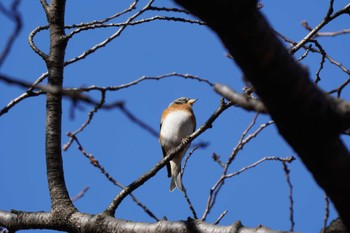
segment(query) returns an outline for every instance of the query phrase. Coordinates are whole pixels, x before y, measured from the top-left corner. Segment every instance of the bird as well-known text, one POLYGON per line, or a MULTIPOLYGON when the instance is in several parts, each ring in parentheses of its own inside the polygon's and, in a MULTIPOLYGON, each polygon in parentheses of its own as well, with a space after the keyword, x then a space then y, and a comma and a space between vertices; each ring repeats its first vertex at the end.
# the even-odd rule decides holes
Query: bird
MULTIPOLYGON (((165 157, 169 151, 173 148, 177 146, 181 143, 183 139, 192 134, 196 128, 196 119, 192 108, 193 104, 198 100, 185 97, 181 97, 170 103, 170 104, 162 113, 161 117, 160 128, 159 141, 162 149, 163 157, 165 157)), ((167 170, 167 175, 171 178, 170 189, 171 193, 176 187, 184 193, 184 187, 182 183, 181 170, 181 162, 184 155, 188 149, 190 145, 188 144, 185 148, 178 153, 170 162, 166 164, 167 170)))

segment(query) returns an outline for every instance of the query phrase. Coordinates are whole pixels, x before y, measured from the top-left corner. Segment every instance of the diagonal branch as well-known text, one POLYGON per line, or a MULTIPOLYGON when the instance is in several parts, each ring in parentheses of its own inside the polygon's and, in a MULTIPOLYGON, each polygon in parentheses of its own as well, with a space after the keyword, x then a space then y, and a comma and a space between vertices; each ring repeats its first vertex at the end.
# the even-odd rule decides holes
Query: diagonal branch
POLYGON ((254 99, 247 95, 242 95, 229 88, 228 86, 222 84, 216 83, 214 86, 214 90, 221 95, 233 103, 237 106, 241 107, 246 110, 249 111, 255 111, 261 113, 267 113, 267 111, 265 107, 262 102, 256 99, 254 99))
MULTIPOLYGON (((338 135, 349 126, 337 112, 338 104, 319 89, 312 83, 306 70, 296 62, 276 36, 273 30, 264 17, 257 9, 255 0, 225 0, 215 1, 205 0, 201 1, 191 0, 175 0, 192 13, 206 22, 208 26, 216 32, 228 50, 256 90, 257 94, 263 102, 276 125, 280 133, 298 154, 317 182, 326 192, 334 204, 345 225, 350 229, 350 203, 349 199, 350 193, 350 153, 338 135)), ((348 4, 343 12, 332 14, 331 18, 350 11, 348 4)))

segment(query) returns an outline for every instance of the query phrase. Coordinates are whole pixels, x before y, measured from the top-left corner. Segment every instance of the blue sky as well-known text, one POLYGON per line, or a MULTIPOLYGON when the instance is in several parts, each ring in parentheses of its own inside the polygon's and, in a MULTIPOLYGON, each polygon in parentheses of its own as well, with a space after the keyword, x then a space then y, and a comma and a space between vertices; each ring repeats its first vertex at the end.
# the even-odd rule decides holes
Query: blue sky
MULTIPOLYGON (((226 52, 215 34, 204 26, 164 21, 157 21, 127 28, 122 35, 94 54, 65 68, 64 87, 77 87, 93 85, 112 86, 130 82, 144 76, 157 76, 173 72, 192 74, 211 81, 227 84, 238 92, 244 86, 240 69, 225 56, 226 52)), ((50 204, 45 173, 44 141, 45 125, 45 100, 44 95, 22 101, 0 118, 0 175, 1 179, 0 210, 49 211, 50 204)), ((290 226, 288 188, 281 163, 270 161, 261 164, 257 167, 228 180, 219 195, 217 202, 208 217, 207 222, 214 222, 223 211, 229 211, 220 224, 228 225, 240 219, 245 226, 254 227, 261 224, 274 229, 288 230, 290 226)), ((93 154, 110 174, 123 185, 127 185, 154 166, 162 157, 158 139, 133 123, 117 109, 109 111, 101 110, 96 114, 92 122, 78 137, 87 152, 93 154)), ((220 116, 211 128, 193 142, 209 142, 208 148, 197 150, 190 159, 183 179, 189 195, 199 216, 203 213, 210 189, 220 177, 222 170, 211 158, 214 152, 225 162, 255 115, 233 107, 220 116)), ((217 108, 220 98, 206 83, 174 77, 157 81, 146 81, 130 88, 108 93, 106 102, 124 101, 126 108, 154 129, 158 131, 161 112, 174 99, 183 96, 199 99, 194 106, 198 126, 202 125, 217 108)), ((73 144, 68 151, 63 153, 65 174, 70 195, 74 196, 87 186, 91 187, 84 197, 75 203, 80 211, 94 214, 104 210, 119 190, 108 181, 77 149, 77 145, 73 144)), ((1 68, 1 72, 31 83, 46 71, 44 61, 30 49, 27 41, 28 35, 34 28, 45 24, 45 16, 39 1, 23 1, 20 6, 24 24, 23 29, 9 56, 1 68)), ((298 158, 290 166, 293 187, 295 230, 302 232, 319 232, 323 223, 325 202, 323 193, 314 182, 312 177, 298 158)), ((323 18, 327 10, 327 1, 292 2, 272 0, 264 2, 263 12, 276 30, 297 42, 308 33, 300 24, 301 20, 307 20, 310 26, 316 26, 323 18)), ((170 221, 183 220, 192 215, 182 193, 178 191, 169 192, 169 181, 163 168, 156 176, 134 192, 135 196, 160 218, 166 216, 170 221)), ((271 125, 244 147, 230 167, 229 172, 234 172, 266 156, 297 156, 279 135, 275 126, 271 125)), ((118 3, 108 0, 98 3, 90 1, 67 1, 66 24, 74 24, 105 18, 129 6, 130 2, 118 3)), ((75 57, 114 33, 116 27, 80 33, 69 42, 66 55, 67 60, 75 57)), ((86 121, 88 112, 94 107, 83 104, 74 113, 74 118, 70 117, 71 102, 65 98, 63 109, 62 146, 70 139, 64 133, 75 131, 86 121)), ((321 38, 320 41, 330 56, 341 62, 345 67, 349 67, 349 35, 333 38, 321 38)), ((321 87, 329 91, 344 82, 349 77, 327 61, 321 75, 321 87)), ((136 221, 154 222, 151 218, 130 199, 126 198, 117 211, 116 217, 136 221)), ((23 92, 22 88, 0 83, 1 94, 0 103, 1 109, 23 92)), ((320 56, 312 54, 303 61, 313 79, 319 66, 320 56)), ((1 28, 0 43, 1 49, 14 24, 0 15, 1 28)), ((349 24, 349 18, 341 17, 324 29, 331 31, 346 28, 349 24)), ((35 40, 39 48, 48 51, 48 33, 44 30, 35 40)), ((259 116, 251 132, 270 120, 268 116, 259 116)), ((157 6, 173 6, 172 1, 155 1, 157 6)), ((347 1, 336 1, 335 8, 343 7, 347 1)), ((331 207, 330 220, 335 218, 337 212, 331 207)), ((342 98, 349 99, 349 92, 345 87, 342 98)), ((143 16, 148 17, 164 13, 150 12, 143 16)), ((98 98, 98 93, 90 92, 91 97, 98 98)), ((294 56, 299 57, 305 51, 301 51, 294 56)), ((345 143, 349 146, 349 139, 344 137, 345 143)), ((8 5, 11 1, 5 0, 3 4, 8 5)), ((114 22, 123 22, 123 17, 114 22)))

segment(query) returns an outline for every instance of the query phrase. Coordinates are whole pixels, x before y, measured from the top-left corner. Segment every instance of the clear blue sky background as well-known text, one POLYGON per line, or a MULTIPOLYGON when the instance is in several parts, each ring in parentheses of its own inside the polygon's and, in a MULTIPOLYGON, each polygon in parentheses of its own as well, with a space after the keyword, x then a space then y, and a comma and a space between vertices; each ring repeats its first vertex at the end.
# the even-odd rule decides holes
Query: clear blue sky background
MULTIPOLYGON (((105 86, 120 85, 137 79, 144 75, 149 76, 161 75, 172 72, 193 74, 210 81, 224 83, 238 91, 244 86, 239 68, 225 56, 226 52, 215 34, 204 26, 193 25, 176 22, 157 21, 127 28, 120 37, 84 60, 66 67, 64 87, 76 87, 94 85, 105 86)), ((0 210, 50 211, 50 204, 45 173, 44 137, 45 129, 45 99, 43 95, 23 101, 0 118, 0 189, 0 210)), ((272 161, 263 163, 257 167, 227 181, 207 221, 213 223, 224 210, 229 211, 220 224, 228 225, 240 219, 245 226, 254 227, 260 224, 276 229, 288 230, 290 226, 289 215, 289 191, 281 163, 272 161)), ((96 114, 92 122, 78 137, 87 152, 93 154, 110 174, 122 184, 127 185, 154 166, 163 156, 157 139, 133 123, 117 109, 109 111, 101 110, 96 114)), ((254 117, 254 113, 248 113, 238 108, 230 108, 214 123, 213 128, 201 135, 195 142, 209 142, 208 148, 197 150, 190 159, 183 179, 189 195, 199 216, 203 213, 210 189, 220 177, 222 169, 210 158, 215 151, 225 162, 242 134, 254 117)), ((157 131, 161 112, 174 99, 185 96, 199 99, 194 107, 198 126, 202 125, 218 106, 220 98, 207 84, 180 78, 171 77, 160 81, 146 81, 130 88, 107 94, 107 102, 123 100, 130 111, 157 131)), ((63 153, 66 180, 70 195, 74 196, 87 186, 91 187, 84 197, 75 203, 80 211, 94 214, 103 211, 120 189, 112 185, 77 149, 74 143, 69 150, 63 153)), ((5 63, 1 68, 1 72, 31 83, 46 71, 44 61, 30 49, 27 41, 28 35, 34 28, 46 24, 43 9, 38 1, 22 1, 20 8, 24 22, 22 31, 5 63)), ((325 203, 323 191, 314 183, 313 179, 298 158, 290 166, 293 187, 295 230, 302 232, 319 232, 323 223, 325 203)), ((276 30, 296 41, 302 39, 308 32, 300 26, 301 20, 307 20, 311 26, 315 26, 323 19, 329 2, 316 0, 295 2, 272 0, 264 2, 263 12, 276 30)), ((169 181, 163 168, 156 176, 134 192, 135 196, 160 218, 166 216, 170 221, 183 220, 192 215, 182 193, 178 191, 169 192, 169 181)), ((293 151, 279 136, 273 124, 265 130, 239 153, 229 171, 234 172, 266 156, 276 156, 285 157, 295 155, 293 151)), ((109 0, 99 2, 91 1, 67 1, 66 24, 75 24, 105 18, 129 6, 130 1, 117 2, 109 0)), ((81 33, 69 42, 66 55, 67 59, 73 58, 115 32, 116 27, 81 33)), ((85 121, 92 106, 82 104, 80 109, 74 111, 74 118, 70 117, 71 102, 65 99, 63 110, 63 145, 70 139, 64 133, 74 131, 85 121)), ((334 38, 325 38, 320 40, 331 56, 349 67, 349 35, 334 38)), ((116 217, 136 221, 155 222, 130 199, 126 198, 117 211, 116 217)), ((321 87, 330 91, 349 78, 336 67, 327 63, 321 74, 321 87)), ((24 89, 0 83, 0 108, 22 93, 24 89)), ((0 41, 1 49, 14 25, 1 15, 0 20, 1 28, 0 41)), ((308 67, 313 78, 319 66, 320 56, 312 55, 302 62, 308 67)), ((337 30, 348 27, 350 18, 342 17, 324 29, 337 30)), ((48 51, 48 32, 39 33, 35 40, 41 50, 48 51)), ((260 116, 253 130, 270 120, 268 116, 260 116)), ((155 1, 157 6, 173 6, 172 1, 155 1)), ((345 5, 348 1, 335 1, 336 10, 345 5)), ((331 207, 330 220, 336 218, 336 211, 331 207)), ((342 97, 349 99, 349 90, 345 89, 342 97)), ((152 12, 143 16, 147 17, 164 13, 152 12)), ((3 4, 8 5, 12 1, 4 0, 3 4)), ((89 93, 93 97, 100 97, 95 93, 89 93)), ((345 143, 349 144, 349 139, 345 137, 345 143)), ((121 22, 124 17, 114 22, 121 22)))

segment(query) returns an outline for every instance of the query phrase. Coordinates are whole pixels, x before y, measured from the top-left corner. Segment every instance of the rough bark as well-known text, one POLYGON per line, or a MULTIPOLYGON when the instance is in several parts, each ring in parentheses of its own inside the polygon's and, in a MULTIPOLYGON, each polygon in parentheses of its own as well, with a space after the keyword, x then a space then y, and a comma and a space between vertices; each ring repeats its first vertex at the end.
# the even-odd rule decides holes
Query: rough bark
POLYGON ((298 154, 312 174, 317 182, 329 195, 345 225, 350 229, 350 157, 347 149, 339 138, 339 134, 350 125, 339 113, 339 105, 315 86, 309 78, 307 70, 295 61, 276 36, 267 21, 259 11, 255 0, 219 0, 215 1, 205 0, 174 0, 179 4, 206 22, 217 34, 237 63, 254 87, 277 126, 280 133, 298 154))
MULTIPOLYGON (((67 216, 75 210, 68 194, 64 178, 62 158, 61 147, 61 129, 62 107, 62 94, 46 93, 46 162, 48 183, 53 213, 59 213, 60 217, 63 212, 67 216)), ((65 51, 67 42, 66 41, 64 29, 64 21, 65 1, 61 0, 53 0, 49 5, 43 4, 49 24, 50 30, 50 50, 48 55, 45 60, 48 71, 48 85, 61 89, 63 81, 65 51)))
POLYGON ((114 232, 116 233, 121 232, 125 233, 138 232, 161 233, 159 232, 174 233, 180 232, 187 233, 211 233, 209 232, 223 233, 227 232, 234 233, 292 233, 288 231, 280 231, 272 230, 266 227, 260 226, 253 228, 248 228, 244 226, 239 221, 229 226, 221 226, 209 224, 198 220, 190 219, 190 218, 185 221, 180 221, 172 222, 164 220, 154 223, 132 222, 113 218, 106 215, 90 215, 77 212, 71 215, 68 221, 59 220, 55 219, 52 213, 40 212, 35 213, 19 212, 8 213, 0 211, 0 225, 6 226, 13 231, 23 229, 49 229, 72 232, 97 233, 114 232))

